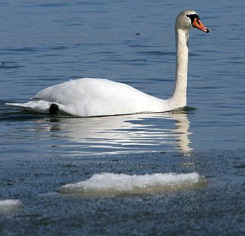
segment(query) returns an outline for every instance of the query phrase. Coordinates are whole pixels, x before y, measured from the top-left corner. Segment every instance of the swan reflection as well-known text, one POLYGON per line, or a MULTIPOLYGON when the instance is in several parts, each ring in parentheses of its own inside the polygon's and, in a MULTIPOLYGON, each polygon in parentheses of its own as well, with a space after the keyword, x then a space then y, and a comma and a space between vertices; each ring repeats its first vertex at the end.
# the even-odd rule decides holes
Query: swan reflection
POLYGON ((191 151, 189 135, 192 134, 188 131, 189 127, 189 121, 186 114, 180 113, 161 113, 156 114, 143 114, 119 116, 84 118, 59 118, 39 121, 39 125, 35 127, 35 131, 48 132, 49 138, 59 140, 57 146, 66 148, 67 151, 72 155, 116 153, 122 153, 156 151, 167 151, 178 150, 184 153, 188 153, 191 151))

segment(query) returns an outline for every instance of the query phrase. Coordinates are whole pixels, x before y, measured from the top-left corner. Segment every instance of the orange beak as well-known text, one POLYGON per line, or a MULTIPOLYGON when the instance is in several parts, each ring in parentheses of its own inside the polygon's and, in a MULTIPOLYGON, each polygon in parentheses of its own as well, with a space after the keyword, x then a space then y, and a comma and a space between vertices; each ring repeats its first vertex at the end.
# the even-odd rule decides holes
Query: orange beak
POLYGON ((208 28, 205 27, 200 20, 200 19, 195 18, 193 21, 192 26, 198 29, 199 29, 204 32, 209 33, 209 32, 208 28))

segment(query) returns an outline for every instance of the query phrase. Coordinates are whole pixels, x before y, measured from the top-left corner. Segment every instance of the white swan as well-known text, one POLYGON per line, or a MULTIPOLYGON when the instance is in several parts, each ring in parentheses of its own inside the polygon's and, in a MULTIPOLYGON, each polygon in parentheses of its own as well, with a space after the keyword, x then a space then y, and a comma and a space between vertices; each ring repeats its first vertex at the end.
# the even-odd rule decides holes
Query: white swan
POLYGON ((85 78, 74 80, 51 86, 37 93, 32 100, 26 103, 7 103, 6 105, 21 107, 25 110, 43 113, 57 113, 59 112, 82 117, 117 115, 140 113, 163 112, 172 110, 186 106, 187 75, 188 65, 188 52, 189 30, 194 27, 208 33, 209 31, 201 22, 197 12, 190 10, 181 12, 177 17, 175 26, 176 40, 176 74, 174 91, 170 99, 165 100, 151 96, 125 84, 111 81, 106 79, 85 78))

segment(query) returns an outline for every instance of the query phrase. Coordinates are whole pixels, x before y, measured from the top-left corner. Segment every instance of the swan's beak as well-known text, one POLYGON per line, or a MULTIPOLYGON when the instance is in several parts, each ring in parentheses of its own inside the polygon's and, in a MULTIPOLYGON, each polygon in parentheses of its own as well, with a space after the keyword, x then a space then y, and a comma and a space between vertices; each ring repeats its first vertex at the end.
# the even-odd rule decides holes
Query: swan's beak
POLYGON ((195 18, 192 24, 192 26, 198 29, 199 29, 204 32, 209 33, 209 29, 204 26, 200 20, 200 19, 195 18))

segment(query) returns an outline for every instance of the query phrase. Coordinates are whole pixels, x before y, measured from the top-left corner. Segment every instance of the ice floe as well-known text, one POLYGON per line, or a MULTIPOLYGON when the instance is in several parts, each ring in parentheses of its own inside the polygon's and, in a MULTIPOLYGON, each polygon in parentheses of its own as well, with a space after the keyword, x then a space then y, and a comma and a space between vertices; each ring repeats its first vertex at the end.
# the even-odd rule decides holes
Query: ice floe
POLYGON ((94 174, 91 178, 81 182, 68 184, 65 185, 60 188, 60 193, 67 194, 97 195, 107 195, 130 194, 135 194, 154 193, 174 190, 189 189, 201 187, 206 181, 204 177, 201 177, 198 173, 195 172, 191 173, 183 174, 169 173, 159 173, 139 175, 134 175, 120 174, 110 173, 94 174))
POLYGON ((21 209, 23 207, 23 203, 19 200, 15 199, 9 199, 5 200, 0 200, 0 215, 6 215, 14 213, 21 209))

